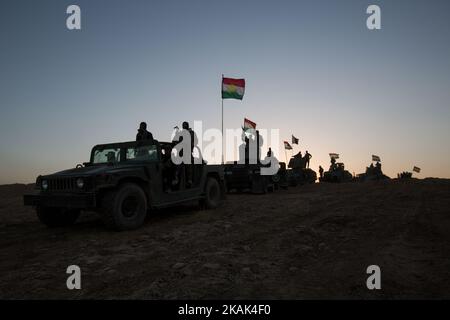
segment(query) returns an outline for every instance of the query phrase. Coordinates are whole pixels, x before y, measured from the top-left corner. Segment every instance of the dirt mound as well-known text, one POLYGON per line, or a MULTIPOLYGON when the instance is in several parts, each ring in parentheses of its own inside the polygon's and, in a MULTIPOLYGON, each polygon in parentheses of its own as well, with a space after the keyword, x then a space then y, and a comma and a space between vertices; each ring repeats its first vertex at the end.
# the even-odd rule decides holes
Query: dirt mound
POLYGON ((196 206, 187 206, 154 212, 148 217, 145 226, 137 231, 118 233, 107 231, 95 214, 85 213, 83 219, 72 228, 48 229, 39 223, 32 210, 22 206, 22 194, 33 189, 30 185, 0 186, 0 298, 107 298, 184 299, 247 298, 252 299, 357 298, 450 298, 450 211, 450 180, 422 180, 332 184, 313 184, 265 195, 229 195, 224 207, 214 211, 202 211, 196 206), (379 265, 382 273, 382 291, 369 291, 366 287, 366 267, 373 264, 379 265), (80 266, 82 274, 82 290, 66 290, 66 267, 73 264, 80 266))

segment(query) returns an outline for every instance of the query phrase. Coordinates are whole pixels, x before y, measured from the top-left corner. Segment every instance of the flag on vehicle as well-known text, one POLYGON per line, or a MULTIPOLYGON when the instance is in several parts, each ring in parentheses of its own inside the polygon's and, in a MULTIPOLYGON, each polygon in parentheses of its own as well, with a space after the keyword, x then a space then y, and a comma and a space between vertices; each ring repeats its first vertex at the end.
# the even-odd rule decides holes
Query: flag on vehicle
POLYGON ((375 155, 372 155, 372 161, 375 161, 380 162, 381 161, 379 156, 375 155))
POLYGON ((291 145, 286 141, 284 141, 284 146, 286 150, 292 150, 293 149, 291 145))
POLYGON ((419 173, 420 173, 421 169, 418 167, 414 166, 413 169, 414 172, 419 173))
POLYGON ((335 153, 329 153, 330 158, 335 159, 339 159, 339 154, 335 153))
POLYGON ((256 123, 246 118, 244 118, 244 126, 242 128, 243 131, 246 132, 251 131, 256 129, 256 123))
POLYGON ((222 99, 237 99, 242 100, 244 95, 245 89, 245 79, 222 78, 222 99))
POLYGON ((297 144, 298 146, 299 142, 299 139, 292 135, 292 144, 297 144))

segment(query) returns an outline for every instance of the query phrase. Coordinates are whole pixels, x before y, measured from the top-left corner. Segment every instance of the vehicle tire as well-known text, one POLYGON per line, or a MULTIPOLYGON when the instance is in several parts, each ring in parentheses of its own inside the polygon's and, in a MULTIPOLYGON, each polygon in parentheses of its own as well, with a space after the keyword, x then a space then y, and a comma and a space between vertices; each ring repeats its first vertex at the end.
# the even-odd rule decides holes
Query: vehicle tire
POLYGON ((49 207, 39 206, 35 208, 38 217, 41 222, 51 228, 56 227, 60 227, 69 226, 74 224, 78 218, 80 214, 80 210, 76 209, 69 209, 54 207, 49 207))
POLYGON ((101 216, 103 221, 108 228, 119 231, 137 229, 143 224, 147 213, 147 201, 145 193, 138 185, 131 183, 125 183, 118 190, 109 192, 103 199, 101 216))
POLYGON ((204 206, 208 209, 214 209, 221 205, 222 199, 221 189, 219 183, 216 178, 209 177, 207 180, 205 189, 205 193, 204 206))

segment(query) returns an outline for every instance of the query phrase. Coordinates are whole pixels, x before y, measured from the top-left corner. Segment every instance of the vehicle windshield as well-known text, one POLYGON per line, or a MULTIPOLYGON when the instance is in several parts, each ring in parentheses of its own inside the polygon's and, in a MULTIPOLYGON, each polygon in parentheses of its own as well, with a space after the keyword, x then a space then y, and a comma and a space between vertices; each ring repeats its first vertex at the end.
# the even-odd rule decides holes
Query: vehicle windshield
POLYGON ((93 160, 92 162, 93 164, 106 163, 113 163, 120 162, 120 148, 107 148, 103 149, 98 149, 94 150, 93 160))
POLYGON ((126 161, 156 161, 158 160, 157 153, 157 149, 155 145, 147 145, 145 146, 127 148, 126 153, 126 161))
POLYGON ((94 164, 117 163, 120 162, 136 162, 140 161, 153 162, 158 161, 157 146, 155 145, 144 145, 140 146, 120 146, 104 146, 94 149, 91 163, 94 164))

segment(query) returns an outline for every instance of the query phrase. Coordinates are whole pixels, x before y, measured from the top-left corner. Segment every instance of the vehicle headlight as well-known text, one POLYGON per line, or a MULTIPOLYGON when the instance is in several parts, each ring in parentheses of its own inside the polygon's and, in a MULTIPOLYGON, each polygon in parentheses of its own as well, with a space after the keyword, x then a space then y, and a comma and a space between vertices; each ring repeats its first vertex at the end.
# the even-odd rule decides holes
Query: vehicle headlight
POLYGON ((84 186, 84 180, 82 178, 78 178, 76 181, 76 184, 78 188, 82 189, 84 186))
POLYGON ((43 190, 47 190, 48 188, 48 181, 46 180, 42 180, 41 185, 41 186, 43 190))

